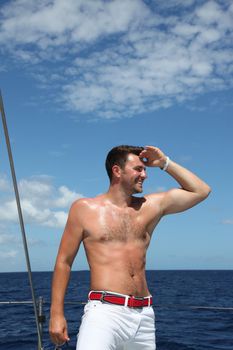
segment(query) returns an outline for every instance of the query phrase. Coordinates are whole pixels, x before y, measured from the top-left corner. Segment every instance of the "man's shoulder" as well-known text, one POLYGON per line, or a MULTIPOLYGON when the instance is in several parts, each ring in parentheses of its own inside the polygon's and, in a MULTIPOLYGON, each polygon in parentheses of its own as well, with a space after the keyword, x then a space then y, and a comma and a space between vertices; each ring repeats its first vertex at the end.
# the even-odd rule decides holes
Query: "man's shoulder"
POLYGON ((83 197, 76 200, 72 203, 71 208, 74 209, 86 209, 91 208, 97 205, 101 202, 101 195, 94 197, 83 197))

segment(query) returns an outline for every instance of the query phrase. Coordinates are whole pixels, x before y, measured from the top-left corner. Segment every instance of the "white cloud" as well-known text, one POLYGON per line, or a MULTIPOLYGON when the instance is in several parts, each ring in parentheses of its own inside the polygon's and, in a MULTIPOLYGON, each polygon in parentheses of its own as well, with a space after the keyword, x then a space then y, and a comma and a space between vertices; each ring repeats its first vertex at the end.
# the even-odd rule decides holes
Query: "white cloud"
POLYGON ((53 46, 60 46, 68 43, 91 42, 101 36, 106 35, 113 34, 127 30, 130 23, 137 20, 143 13, 147 13, 147 9, 140 0, 129 1, 131 0, 104 2, 100 0, 90 1, 80 1, 72 0, 66 1, 62 0, 48 1, 41 0, 36 2, 29 0, 18 0, 6 5, 2 8, 2 12, 3 22, 1 28, 1 40, 5 45, 7 41, 12 40, 15 45, 31 44, 39 47, 43 49, 53 46))
POLYGON ((14 235, 10 234, 5 234, 1 233, 3 234, 0 233, 0 244, 1 246, 7 244, 12 244, 19 243, 18 237, 17 239, 14 235))
POLYGON ((7 175, 1 174, 0 175, 0 191, 4 192, 8 192, 9 191, 11 187, 9 182, 6 176, 7 175))
POLYGON ((3 221, 14 221, 14 223, 17 219, 17 209, 16 204, 14 200, 10 200, 12 201, 0 201, 3 202, 0 206, 0 219, 3 221))
POLYGON ((222 223, 225 225, 233 225, 233 219, 225 219, 225 221, 224 219, 222 223))
POLYGON ((2 6, 2 24, 0 28, 0 41, 3 51, 7 52, 9 57, 15 57, 27 63, 29 71, 32 65, 34 78, 38 80, 44 89, 56 90, 60 92, 58 100, 70 110, 89 115, 93 112, 96 116, 107 118, 133 115, 139 113, 168 107, 175 103, 181 103, 210 91, 226 89, 233 86, 232 72, 233 60, 232 36, 233 30, 233 8, 232 1, 190 1, 172 0, 168 2, 158 1, 157 6, 152 3, 147 4, 141 0, 87 1, 42 0, 38 1, 18 0, 2 6), (53 61, 53 66, 47 67, 47 61, 53 61))
POLYGON ((68 207, 75 199, 80 198, 80 195, 76 193, 71 191, 65 186, 62 186, 58 188, 58 196, 53 202, 55 207, 59 207, 60 208, 64 207, 68 207))
MULTIPOLYGON (((22 240, 21 233, 19 232, 16 233, 18 234, 5 233, 1 233, 0 231, 0 243, 1 247, 13 247, 13 246, 17 248, 18 247, 22 248, 23 241, 22 240)), ((45 242, 39 239, 29 237, 28 236, 27 241, 30 246, 40 246, 45 244, 45 242)), ((7 232, 6 228, 4 231, 7 232)))
POLYGON ((50 182, 48 181, 43 181, 42 179, 38 178, 39 179, 33 178, 35 179, 30 179, 28 180, 24 179, 20 180, 19 185, 19 191, 22 192, 23 197, 29 198, 32 196, 35 200, 40 200, 40 197, 49 197, 52 193, 52 187, 50 182))
MULTIPOLYGON (((72 202, 82 197, 82 195, 69 189, 65 185, 57 188, 53 185, 50 178, 44 177, 36 177, 29 179, 22 179, 19 183, 19 189, 21 201, 21 205, 25 222, 48 227, 64 227, 67 217, 67 211, 72 202), (57 210, 62 209, 64 210, 57 210)), ((1 199, 0 204, 0 219, 3 222, 18 222, 18 216, 16 204, 14 197, 9 199, 1 199)), ((7 239, 7 236, 1 236, 0 239, 7 239)), ((12 239, 12 237, 8 235, 8 239, 12 239)))
POLYGON ((0 259, 2 260, 7 259, 11 259, 16 257, 18 253, 18 251, 17 250, 1 251, 0 249, 0 259))
POLYGON ((43 225, 49 227, 59 227, 64 228, 67 218, 67 213, 63 211, 56 211, 58 212, 54 212, 50 213, 49 217, 44 221, 43 225))

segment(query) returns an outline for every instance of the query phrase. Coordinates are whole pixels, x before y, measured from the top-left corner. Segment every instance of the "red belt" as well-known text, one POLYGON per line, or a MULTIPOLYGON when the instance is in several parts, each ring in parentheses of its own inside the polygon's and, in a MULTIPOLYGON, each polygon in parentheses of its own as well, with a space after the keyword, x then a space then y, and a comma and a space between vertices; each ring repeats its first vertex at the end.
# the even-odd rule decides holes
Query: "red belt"
POLYGON ((129 296, 110 292, 102 291, 90 291, 88 298, 90 300, 98 300, 104 303, 108 303, 113 304, 137 308, 151 306, 152 304, 152 296, 145 297, 141 297, 129 296))

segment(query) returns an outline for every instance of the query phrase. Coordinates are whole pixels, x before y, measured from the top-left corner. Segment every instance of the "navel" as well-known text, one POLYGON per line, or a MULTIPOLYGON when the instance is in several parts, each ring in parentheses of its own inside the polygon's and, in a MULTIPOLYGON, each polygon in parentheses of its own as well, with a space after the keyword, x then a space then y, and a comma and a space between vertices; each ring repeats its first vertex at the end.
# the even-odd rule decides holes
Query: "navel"
POLYGON ((135 276, 135 271, 133 265, 132 267, 132 263, 130 263, 129 268, 129 274, 131 278, 134 278, 135 276))

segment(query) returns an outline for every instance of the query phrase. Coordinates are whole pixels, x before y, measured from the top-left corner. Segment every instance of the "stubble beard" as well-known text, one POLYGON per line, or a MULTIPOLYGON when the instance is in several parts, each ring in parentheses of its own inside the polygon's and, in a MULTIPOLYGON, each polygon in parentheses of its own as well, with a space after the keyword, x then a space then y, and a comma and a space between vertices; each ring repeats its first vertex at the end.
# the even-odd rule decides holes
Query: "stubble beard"
POLYGON ((135 180, 130 180, 132 181, 131 184, 129 182, 125 182, 125 188, 127 192, 131 192, 131 194, 135 194, 142 193, 143 191, 143 183, 142 181, 140 185, 138 179, 133 179, 135 180))
POLYGON ((133 193, 135 194, 144 192, 143 191, 142 183, 141 186, 138 182, 137 180, 134 186, 134 192, 133 193))

